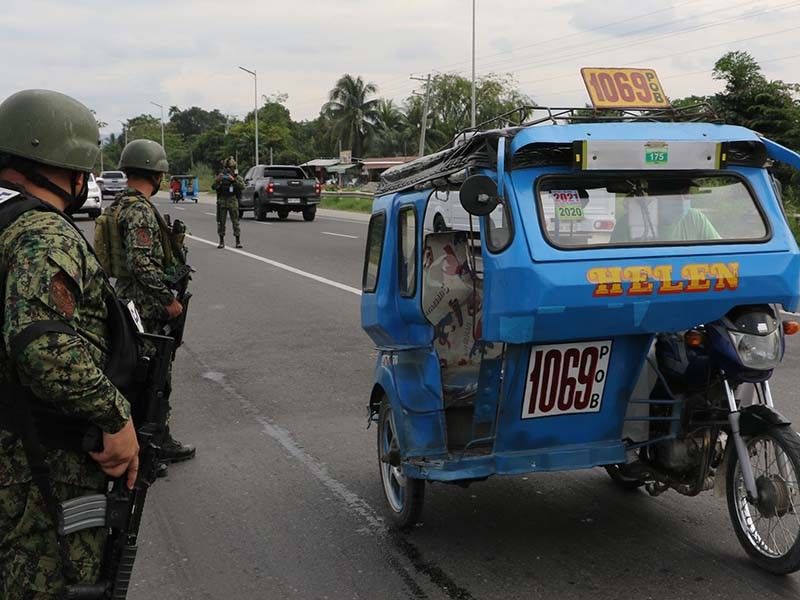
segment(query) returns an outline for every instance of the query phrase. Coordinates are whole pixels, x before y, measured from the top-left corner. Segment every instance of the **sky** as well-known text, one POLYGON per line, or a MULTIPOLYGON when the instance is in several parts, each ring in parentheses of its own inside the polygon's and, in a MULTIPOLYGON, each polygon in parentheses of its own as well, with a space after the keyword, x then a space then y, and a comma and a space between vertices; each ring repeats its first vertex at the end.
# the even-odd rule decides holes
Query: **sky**
MULTIPOLYGON (((409 77, 448 71, 471 75, 472 0, 127 0, 123 3, 94 0, 1 0, 14 6, 0 21, 0 99, 26 87, 54 89, 75 97, 97 112, 98 119, 108 124, 103 133, 120 132, 120 121, 145 113, 158 117, 161 110, 151 103, 187 108, 194 105, 241 117, 254 108, 254 78, 236 67, 243 66, 258 73, 258 95, 288 94, 287 105, 294 119, 314 119, 336 80, 347 72, 379 85, 379 95, 401 101, 421 85, 409 77)), ((761 63, 768 78, 800 82, 800 0, 601 0, 540 1, 536 0, 476 0, 476 68, 478 76, 489 73, 510 74, 537 103, 554 106, 583 105, 588 99, 579 71, 581 66, 655 67, 670 97, 713 93, 722 87, 710 74, 715 60, 729 50, 747 50, 761 63)))

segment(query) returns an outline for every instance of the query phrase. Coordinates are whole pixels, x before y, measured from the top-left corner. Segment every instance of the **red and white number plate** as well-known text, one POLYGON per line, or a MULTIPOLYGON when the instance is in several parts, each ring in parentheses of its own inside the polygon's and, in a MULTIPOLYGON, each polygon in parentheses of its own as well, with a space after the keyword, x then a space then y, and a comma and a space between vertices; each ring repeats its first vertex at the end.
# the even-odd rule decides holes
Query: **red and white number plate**
POLYGON ((525 396, 521 415, 523 419, 600 412, 611 352, 612 342, 609 340, 580 343, 572 343, 536 346, 532 348, 529 364, 525 396))

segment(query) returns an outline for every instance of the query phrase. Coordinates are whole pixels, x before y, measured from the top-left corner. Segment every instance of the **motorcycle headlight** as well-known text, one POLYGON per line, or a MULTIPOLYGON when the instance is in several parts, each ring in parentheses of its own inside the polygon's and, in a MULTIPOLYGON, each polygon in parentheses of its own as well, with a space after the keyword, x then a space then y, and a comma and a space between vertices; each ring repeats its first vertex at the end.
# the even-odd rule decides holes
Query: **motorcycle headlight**
POLYGON ((760 370, 768 370, 776 367, 781 361, 781 345, 780 328, 771 333, 763 336, 732 331, 729 332, 741 364, 746 368, 760 370))

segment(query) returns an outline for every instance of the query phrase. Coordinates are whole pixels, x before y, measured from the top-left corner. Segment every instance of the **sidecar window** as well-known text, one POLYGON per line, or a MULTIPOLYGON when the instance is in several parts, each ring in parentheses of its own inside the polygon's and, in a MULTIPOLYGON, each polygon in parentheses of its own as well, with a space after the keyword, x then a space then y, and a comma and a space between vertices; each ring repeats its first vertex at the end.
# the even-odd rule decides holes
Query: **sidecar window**
POLYGON ((538 211, 542 228, 551 244, 559 248, 574 249, 586 247, 652 245, 664 246, 709 243, 737 243, 767 240, 769 230, 760 206, 748 184, 737 175, 716 173, 699 176, 647 174, 557 176, 545 177, 537 185, 538 211))
POLYGON ((484 226, 487 247, 491 252, 496 253, 501 251, 508 247, 513 237, 513 223, 507 201, 503 200, 498 205, 491 214, 484 218, 483 222, 484 226))
POLYGON ((413 296, 416 292, 416 214, 413 206, 402 207, 399 213, 399 233, 398 238, 399 248, 398 257, 400 262, 399 267, 399 276, 400 294, 405 297, 413 296))
POLYGON ((385 230, 386 220, 386 216, 384 212, 374 213, 370 220, 367 239, 367 246, 365 254, 365 261, 362 282, 362 288, 365 293, 373 293, 376 289, 381 261, 385 230))

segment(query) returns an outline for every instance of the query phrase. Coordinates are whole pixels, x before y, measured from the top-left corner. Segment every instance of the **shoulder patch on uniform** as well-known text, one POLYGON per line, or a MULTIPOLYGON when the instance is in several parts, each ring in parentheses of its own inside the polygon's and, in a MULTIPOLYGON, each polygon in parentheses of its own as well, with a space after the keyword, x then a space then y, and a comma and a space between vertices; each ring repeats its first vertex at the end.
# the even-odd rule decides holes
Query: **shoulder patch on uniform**
POLYGON ((150 248, 152 244, 151 234, 149 229, 145 227, 140 227, 135 230, 135 246, 139 248, 150 248))
POLYGON ((1 187, 0 188, 0 203, 5 202, 5 201, 20 195, 17 191, 1 187))
POLYGON ((51 279, 49 287, 50 297, 56 309, 66 318, 71 319, 74 315, 76 304, 75 296, 70 288, 70 277, 62 271, 55 274, 51 279))

